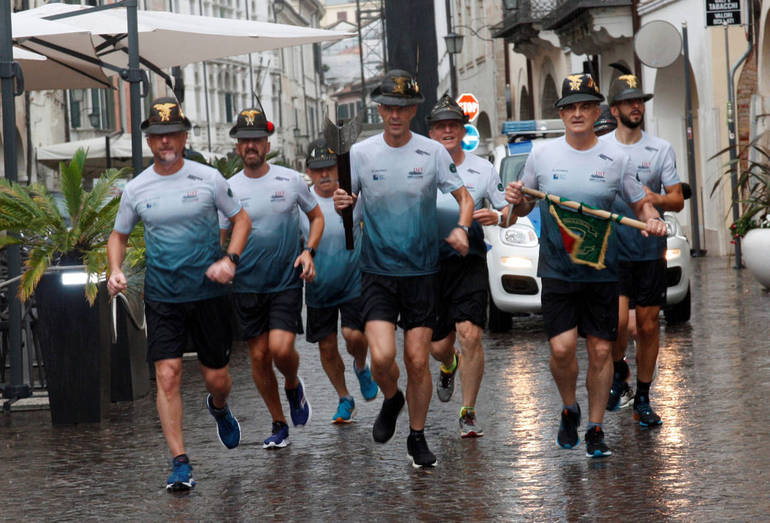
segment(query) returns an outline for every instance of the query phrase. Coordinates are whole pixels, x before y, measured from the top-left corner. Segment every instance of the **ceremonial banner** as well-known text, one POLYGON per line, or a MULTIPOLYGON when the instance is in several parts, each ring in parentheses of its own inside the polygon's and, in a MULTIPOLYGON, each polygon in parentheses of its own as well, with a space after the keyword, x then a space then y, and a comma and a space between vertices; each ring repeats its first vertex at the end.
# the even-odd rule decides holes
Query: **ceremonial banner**
POLYGON ((556 221, 560 231, 565 249, 574 263, 588 265, 598 270, 606 268, 604 261, 608 242, 613 226, 613 222, 606 219, 599 218, 585 214, 564 209, 548 199, 549 211, 556 221))

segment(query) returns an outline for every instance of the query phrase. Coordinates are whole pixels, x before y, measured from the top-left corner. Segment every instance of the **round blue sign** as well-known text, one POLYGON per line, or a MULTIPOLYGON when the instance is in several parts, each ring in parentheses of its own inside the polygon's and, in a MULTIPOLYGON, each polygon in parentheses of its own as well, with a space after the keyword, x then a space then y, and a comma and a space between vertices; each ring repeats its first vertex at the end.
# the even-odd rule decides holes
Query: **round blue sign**
POLYGON ((466 134, 462 141, 462 149, 467 152, 471 152, 475 150, 479 146, 480 140, 480 135, 478 129, 474 125, 470 124, 465 124, 466 134))

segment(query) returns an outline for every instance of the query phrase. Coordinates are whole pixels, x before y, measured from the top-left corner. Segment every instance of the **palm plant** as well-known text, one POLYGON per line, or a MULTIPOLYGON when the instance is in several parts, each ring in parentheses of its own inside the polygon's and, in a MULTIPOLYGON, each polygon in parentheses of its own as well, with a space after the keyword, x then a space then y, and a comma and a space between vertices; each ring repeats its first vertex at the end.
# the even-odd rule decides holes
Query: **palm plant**
MULTIPOLYGON (((729 181, 732 170, 737 168, 743 158, 748 158, 748 165, 741 172, 737 179, 736 193, 732 195, 734 201, 741 205, 740 217, 730 226, 730 231, 734 238, 743 238, 749 230, 756 228, 770 228, 770 151, 756 144, 763 137, 761 136, 743 147, 736 146, 736 159, 728 161, 724 174, 714 184, 711 193, 712 197, 720 185, 729 181), (753 155, 747 153, 754 151, 753 155)), ((729 150, 728 148, 717 153, 714 158, 729 150)))
POLYGON ((42 276, 50 266, 73 258, 85 265, 88 278, 85 293, 89 303, 93 304, 97 293, 97 280, 107 269, 106 244, 112 230, 119 203, 119 198, 110 198, 116 180, 126 174, 126 170, 108 169, 95 182, 91 191, 85 190, 82 185, 86 151, 79 149, 68 164, 60 163, 61 183, 65 209, 60 210, 53 195, 44 186, 37 184, 26 186, 0 179, 0 230, 5 230, 8 234, 0 239, 0 248, 15 244, 22 245, 27 255, 19 289, 19 298, 24 301, 32 295, 42 276))

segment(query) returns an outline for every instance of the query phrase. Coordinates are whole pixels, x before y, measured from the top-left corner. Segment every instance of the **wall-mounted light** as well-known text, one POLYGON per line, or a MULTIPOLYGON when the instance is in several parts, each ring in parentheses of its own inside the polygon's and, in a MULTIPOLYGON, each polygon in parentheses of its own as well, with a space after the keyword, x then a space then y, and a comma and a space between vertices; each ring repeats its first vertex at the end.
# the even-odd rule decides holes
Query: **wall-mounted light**
POLYGON ((457 54, 461 53, 462 49, 463 41, 464 36, 451 31, 444 38, 447 50, 451 54, 457 54))

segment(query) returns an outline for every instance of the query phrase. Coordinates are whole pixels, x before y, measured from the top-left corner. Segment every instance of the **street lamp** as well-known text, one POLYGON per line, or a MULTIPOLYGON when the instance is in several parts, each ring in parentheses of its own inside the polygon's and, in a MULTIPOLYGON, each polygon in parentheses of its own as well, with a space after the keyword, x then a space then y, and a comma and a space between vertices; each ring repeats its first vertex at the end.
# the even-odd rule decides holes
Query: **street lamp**
POLYGON ((451 31, 444 38, 447 50, 451 54, 455 55, 461 53, 462 49, 464 36, 451 31))

